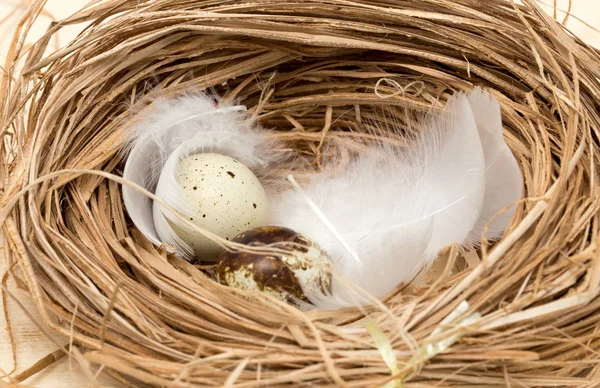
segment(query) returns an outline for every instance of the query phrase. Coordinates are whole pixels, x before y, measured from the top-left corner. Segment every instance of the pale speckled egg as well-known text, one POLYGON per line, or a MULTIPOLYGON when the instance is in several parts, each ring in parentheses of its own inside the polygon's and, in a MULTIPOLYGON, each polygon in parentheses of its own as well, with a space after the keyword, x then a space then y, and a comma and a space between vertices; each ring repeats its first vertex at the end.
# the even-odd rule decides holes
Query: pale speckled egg
MULTIPOLYGON (((268 204, 265 191, 261 183, 251 170, 240 162, 230 157, 214 153, 202 153, 189 156, 180 161, 176 179, 178 183, 196 209, 192 209, 195 216, 190 219, 193 223, 223 238, 230 240, 243 231, 266 224, 268 215, 268 204)), ((197 259, 205 261, 214 261, 221 249, 218 244, 205 237, 194 232, 185 230, 171 223, 175 233, 194 249, 197 259)))
POLYGON ((224 251, 218 256, 219 263, 214 271, 218 282, 224 285, 241 289, 260 291, 267 293, 283 301, 295 304, 295 298, 308 302, 303 290, 307 288, 318 293, 331 293, 332 264, 329 257, 318 245, 304 236, 288 228, 275 226, 266 226, 252 229, 245 232, 236 237, 231 241, 247 245, 267 245, 275 243, 294 243, 285 245, 286 254, 266 255, 240 251, 234 252, 224 251))

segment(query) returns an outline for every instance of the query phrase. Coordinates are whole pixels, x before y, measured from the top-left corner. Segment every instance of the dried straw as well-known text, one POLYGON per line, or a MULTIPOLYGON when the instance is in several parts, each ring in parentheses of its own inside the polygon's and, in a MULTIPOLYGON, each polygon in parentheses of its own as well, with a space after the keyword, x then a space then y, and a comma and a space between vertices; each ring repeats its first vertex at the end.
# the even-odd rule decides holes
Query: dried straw
MULTIPOLYGON (((43 0, 37 0, 17 30, 0 89, 1 179, 0 220, 9 262, 18 264, 12 275, 26 285, 45 323, 82 348, 88 365, 100 365, 137 385, 176 387, 203 386, 251 387, 288 385, 355 386, 515 386, 593 386, 600 377, 600 313, 599 197, 597 175, 600 124, 600 55, 547 16, 531 0, 520 6, 505 0, 425 0, 421 1, 361 0, 298 1, 120 0, 98 1, 69 18, 51 26, 46 36, 26 51, 22 45, 31 22, 41 13, 43 0), (431 288, 406 287, 385 299, 385 308, 304 313, 265 296, 254 298, 216 284, 194 266, 171 257, 147 242, 132 228, 123 209, 119 181, 125 135, 133 114, 157 94, 178 94, 194 88, 210 88, 228 100, 239 99, 265 127, 276 128, 292 150, 318 166, 323 143, 358 153, 368 136, 346 130, 371 121, 377 108, 402 123, 406 114, 439 106, 454 90, 467 90, 476 84, 489 88, 501 100, 507 141, 524 170, 526 196, 505 239, 494 246, 483 245, 480 264, 453 275, 449 269, 431 288), (45 53, 50 40, 64 25, 92 23, 79 37, 60 51, 45 53)), ((450 250, 450 267, 457 251, 450 250)))

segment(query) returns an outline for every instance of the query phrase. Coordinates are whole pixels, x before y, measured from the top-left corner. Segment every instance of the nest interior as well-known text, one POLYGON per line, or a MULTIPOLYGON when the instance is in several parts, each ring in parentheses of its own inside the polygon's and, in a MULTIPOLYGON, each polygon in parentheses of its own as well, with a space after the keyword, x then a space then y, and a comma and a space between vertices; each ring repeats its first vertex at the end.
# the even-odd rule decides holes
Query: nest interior
MULTIPOLYGON (((28 49, 21 44, 44 2, 37 0, 16 33, 0 89, 1 179, 0 220, 12 276, 30 293, 45 323, 80 347, 88 363, 100 365, 131 386, 276 386, 280 385, 357 386, 557 386, 583 386, 599 379, 600 323, 599 199, 597 181, 600 85, 600 55, 546 15, 531 0, 518 5, 502 0, 347 1, 343 0, 308 1, 111 0, 95 3, 51 27, 44 38, 28 49), (498 244, 481 246, 481 263, 454 275, 447 271, 430 287, 399 290, 373 308, 303 313, 266 296, 254 298, 212 282, 198 267, 171 257, 145 240, 132 226, 123 209, 120 187, 125 143, 131 118, 158 95, 173 95, 205 89, 246 105, 259 122, 289 144, 290 149, 317 165, 323 144, 333 144, 358 153, 370 134, 347 130, 374 118, 376 109, 386 109, 387 115, 402 123, 405 112, 422 112, 441 105, 454 91, 486 87, 501 101, 506 141, 518 159, 524 175, 525 197, 509 230, 498 244), (54 53, 45 51, 52 36, 65 25, 91 23, 72 43, 54 53)), ((456 249, 449 249, 450 264, 457 257, 456 249)))

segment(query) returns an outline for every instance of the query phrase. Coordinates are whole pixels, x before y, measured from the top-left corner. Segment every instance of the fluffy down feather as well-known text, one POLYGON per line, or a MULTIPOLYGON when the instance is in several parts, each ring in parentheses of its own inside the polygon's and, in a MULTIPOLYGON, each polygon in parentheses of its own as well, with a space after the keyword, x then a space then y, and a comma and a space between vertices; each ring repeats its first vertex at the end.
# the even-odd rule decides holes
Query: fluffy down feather
MULTIPOLYGON (((284 192, 273 201, 272 223, 289 227, 313 239, 329 253, 337 270, 331 295, 307 295, 320 308, 333 308, 370 302, 365 293, 382 298, 400 283, 408 281, 423 267, 432 263, 440 249, 452 243, 467 244, 496 211, 519 199, 521 179, 514 157, 504 142, 498 104, 489 94, 478 89, 467 95, 460 93, 450 98, 443 112, 432 112, 424 118, 417 136, 410 139, 407 149, 381 144, 364 153, 341 173, 334 175, 327 169, 310 180, 302 192, 284 192), (307 205, 307 198, 313 201, 342 238, 343 244, 307 205), (509 165, 510 171, 495 171, 509 165)), ((508 221, 504 217, 493 234, 499 238, 508 221)))

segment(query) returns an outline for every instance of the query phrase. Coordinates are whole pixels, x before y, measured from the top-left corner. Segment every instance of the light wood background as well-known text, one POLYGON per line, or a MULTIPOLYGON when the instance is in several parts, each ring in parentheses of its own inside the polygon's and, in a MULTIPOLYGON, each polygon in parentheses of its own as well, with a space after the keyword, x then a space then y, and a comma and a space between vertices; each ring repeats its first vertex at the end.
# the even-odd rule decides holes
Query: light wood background
MULTIPOLYGON (((57 345, 52 341, 29 319, 16 302, 9 300, 8 312, 17 346, 16 372, 13 376, 28 368, 47 355, 57 350, 57 345)), ((28 386, 48 388, 84 387, 93 385, 75 361, 64 358, 23 383, 28 386)), ((600 28, 600 0, 571 0, 571 15, 567 22, 567 27, 590 44, 600 48, 600 33, 593 28, 600 28)), ((13 30, 30 0, 0 0, 0 64, 4 62, 13 30)), ((47 13, 34 26, 30 42, 43 34, 52 19, 58 20, 69 15, 84 5, 88 0, 48 0, 46 9, 47 13)), ((0 375, 12 370, 14 366, 12 351, 3 314, 0 314, 0 375)), ((38 322, 40 317, 34 312, 33 304, 27 299, 27 295, 19 290, 11 283, 8 287, 38 322)), ((52 41, 55 47, 66 43, 72 39, 78 31, 78 27, 71 27, 61 32, 58 41, 52 41)), ((105 376, 100 376, 97 381, 104 386, 117 387, 116 383, 105 376)), ((546 0, 542 4, 550 15, 554 15, 553 6, 555 0, 546 0)), ((0 273, 4 273, 5 265, 1 238, 0 241, 0 273)), ((560 10, 568 10, 570 0, 559 0, 556 7, 560 10)), ((564 21, 565 12, 558 11, 556 15, 559 21, 564 21)), ((67 340, 57 337, 52 338, 63 346, 67 340)), ((0 379, 0 388, 4 385, 0 379)))

